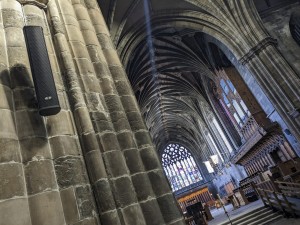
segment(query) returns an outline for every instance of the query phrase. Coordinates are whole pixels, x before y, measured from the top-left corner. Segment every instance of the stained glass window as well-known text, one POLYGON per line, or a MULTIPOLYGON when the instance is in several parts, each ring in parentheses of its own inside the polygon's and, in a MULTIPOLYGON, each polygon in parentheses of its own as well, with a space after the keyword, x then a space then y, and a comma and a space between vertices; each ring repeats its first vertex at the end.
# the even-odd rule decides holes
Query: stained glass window
POLYGON ((178 144, 169 144, 164 151, 162 155, 162 165, 169 181, 171 185, 173 191, 176 191, 195 183, 196 183, 202 180, 202 177, 196 164, 190 152, 184 147, 178 144))

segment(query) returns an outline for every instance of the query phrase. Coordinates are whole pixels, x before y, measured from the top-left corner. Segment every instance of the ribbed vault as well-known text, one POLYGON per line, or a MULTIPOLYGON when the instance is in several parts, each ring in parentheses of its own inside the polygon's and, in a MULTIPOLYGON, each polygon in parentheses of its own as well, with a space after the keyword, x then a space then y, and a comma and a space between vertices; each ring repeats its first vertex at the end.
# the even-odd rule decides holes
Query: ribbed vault
POLYGON ((128 76, 139 104, 147 126, 158 149, 162 150, 168 143, 180 143, 195 152, 207 148, 203 135, 209 128, 208 124, 211 123, 212 113, 208 94, 209 90, 208 83, 214 80, 213 71, 216 65, 212 65, 211 52, 207 51, 208 42, 204 42, 203 33, 210 35, 228 47, 233 53, 237 59, 241 58, 252 46, 257 40, 251 39, 246 35, 255 26, 258 41, 265 38, 264 30, 256 29, 260 26, 254 18, 257 14, 254 2, 246 0, 219 0, 213 1, 207 0, 203 1, 195 0, 132 0, 124 1, 118 0, 98 1, 102 10, 112 37, 127 71, 128 76), (240 17, 232 11, 237 12, 246 16, 240 17), (248 26, 241 26, 241 24, 248 24, 248 26))
POLYGON ((214 75, 209 69, 209 64, 206 60, 206 55, 198 45, 193 32, 189 30, 166 29, 151 37, 151 45, 148 40, 144 40, 138 45, 128 63, 127 68, 127 72, 148 128, 157 147, 161 150, 169 143, 180 143, 195 151, 203 148, 204 143, 202 131, 208 119, 205 113, 211 111, 207 99, 204 86, 207 79, 204 78, 214 79, 214 75))

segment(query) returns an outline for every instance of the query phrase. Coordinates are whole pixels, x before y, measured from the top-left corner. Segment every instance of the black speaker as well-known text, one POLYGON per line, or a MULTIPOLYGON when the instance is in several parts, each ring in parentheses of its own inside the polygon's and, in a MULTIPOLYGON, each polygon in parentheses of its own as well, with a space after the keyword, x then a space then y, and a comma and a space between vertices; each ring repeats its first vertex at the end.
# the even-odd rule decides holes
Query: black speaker
POLYGON ((39 114, 43 116, 48 116, 57 114, 61 110, 54 81, 49 58, 47 50, 42 27, 36 26, 26 26, 23 28, 30 64, 38 103, 39 110, 39 114))

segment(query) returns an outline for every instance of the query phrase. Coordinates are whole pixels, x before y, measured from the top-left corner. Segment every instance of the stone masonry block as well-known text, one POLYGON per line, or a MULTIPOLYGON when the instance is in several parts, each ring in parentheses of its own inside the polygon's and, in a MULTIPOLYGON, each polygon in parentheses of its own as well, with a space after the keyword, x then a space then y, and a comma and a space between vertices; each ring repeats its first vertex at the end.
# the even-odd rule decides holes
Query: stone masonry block
MULTIPOLYGON (((7 87, 11 87, 11 83, 9 74, 8 70, 5 65, 4 65, 0 63, 0 84, 7 86, 7 87)), ((6 51, 3 49, 4 50, 0 49, 1 53, 2 51, 6 51)), ((2 57, 0 52, 0 59, 1 61, 1 57, 2 57)))
POLYGON ((74 53, 74 56, 78 58, 87 58, 85 59, 89 58, 89 55, 86 48, 87 48, 85 44, 81 42, 77 41, 71 41, 71 47, 74 53))
POLYGON ((136 102, 135 97, 131 95, 127 96, 121 96, 121 100, 125 111, 128 112, 137 111, 139 107, 138 106, 136 102))
POLYGON ((148 198, 155 197, 154 192, 153 194, 152 186, 146 173, 141 173, 131 176, 133 184, 136 191, 138 200, 140 201, 144 201, 148 199, 148 198))
POLYGON ((32 225, 30 217, 29 207, 27 198, 19 198, 17 199, 13 199, 5 201, 0 202, 0 225, 32 225))
POLYGON ((127 80, 127 76, 125 71, 124 70, 122 66, 116 65, 112 65, 114 66, 110 66, 109 68, 114 79, 114 81, 127 80))
POLYGON ((157 199, 153 199, 140 203, 143 213, 145 220, 146 221, 148 225, 161 225, 165 224, 158 204, 156 200, 157 199))
POLYGON ((76 125, 77 129, 79 128, 78 134, 79 133, 85 133, 92 132, 93 130, 92 124, 90 122, 90 118, 89 113, 87 109, 88 108, 77 108, 74 112, 74 117, 76 122, 77 120, 76 125), (79 119, 80 118, 82 119, 79 119))
POLYGON ((14 92, 15 108, 17 111, 20 110, 29 109, 33 109, 37 110, 38 108, 38 103, 37 101, 35 92, 33 88, 27 88, 23 89, 15 89, 14 92))
POLYGON ((67 157, 62 157, 57 159, 54 161, 55 169, 57 177, 57 180, 60 188, 67 188, 74 185, 81 185, 86 183, 87 181, 87 175, 81 158, 80 157, 70 156, 65 156, 67 157))
POLYGON ((105 168, 100 151, 98 149, 88 153, 85 157, 86 158, 86 162, 89 166, 90 174, 90 179, 94 181, 96 181, 100 179, 105 178, 107 177, 105 168))
POLYGON ((103 153, 103 158, 105 163, 106 169, 107 167, 107 172, 109 176, 114 177, 122 176, 128 173, 128 169, 126 165, 124 157, 121 151, 109 151, 111 152, 107 152, 103 153))
POLYGON ((7 109, 12 110, 13 108, 13 93, 12 93, 11 89, 6 86, 2 85, 0 85, 0 109, 7 109))
POLYGON ((105 151, 119 150, 120 149, 116 135, 113 133, 103 133, 105 134, 101 135, 101 141, 103 148, 104 152, 105 151))
POLYGON ((104 49, 115 49, 112 43, 110 36, 109 36, 105 34, 97 34, 98 39, 103 50, 104 49))
POLYGON ((135 137, 138 147, 141 147, 147 145, 151 145, 152 143, 152 141, 150 136, 148 132, 149 131, 144 130, 146 131, 139 131, 135 133, 135 137))
POLYGON ((17 10, 6 8, 8 9, 2 9, 2 13, 3 23, 5 28, 12 27, 17 27, 22 28, 23 24, 23 17, 21 12, 17 10))
POLYGON ((20 79, 24 79, 18 82, 16 77, 14 75, 16 74, 12 74, 12 80, 14 84, 17 84, 27 86, 31 85, 30 86, 34 85, 32 83, 31 73, 29 69, 30 68, 29 63, 28 55, 26 47, 25 46, 23 47, 7 47, 8 57, 8 61, 11 66, 12 66, 11 69, 20 67, 24 67, 28 69, 24 71, 26 72, 22 74, 23 78, 19 77, 20 79), (28 82, 23 82, 26 81, 28 82))
POLYGON ((49 136, 66 135, 74 135, 75 133, 73 123, 70 112, 68 111, 62 111, 56 115, 49 117, 47 117, 47 128, 48 134, 49 136))
POLYGON ((109 77, 103 77, 102 79, 101 77, 100 85, 101 83, 102 93, 105 95, 112 95, 116 94, 116 91, 114 85, 114 81, 109 77))
POLYGON ((132 132, 130 132, 124 131, 126 132, 118 133, 117 136, 121 149, 123 150, 136 148, 136 145, 133 137, 132 132))
POLYGON ((116 208, 115 204, 114 199, 108 180, 100 180, 96 182, 93 188, 94 188, 96 195, 97 204, 101 211, 102 212, 110 211, 116 208))
POLYGON ((6 43, 8 47, 25 47, 25 43, 24 38, 19 38, 24 36, 23 31, 21 27, 9 27, 5 29, 6 37, 6 43))
POLYGON ((68 224, 73 224, 79 221, 79 214, 76 200, 74 188, 72 187, 60 191, 60 195, 62 200, 62 204, 66 222, 68 224))
POLYGON ((90 45, 99 45, 99 43, 95 32, 91 30, 84 30, 83 35, 84 38, 87 44, 88 43, 90 45))
POLYGON ((96 130, 100 132, 111 131, 113 131, 113 127, 111 123, 108 119, 104 113, 100 112, 92 112, 91 115, 91 119, 96 130))
MULTIPOLYGON (((82 34, 78 26, 79 25, 74 25, 68 24, 66 28, 67 33, 68 35, 69 41, 79 41, 83 43, 84 43, 84 38, 83 40, 82 34)), ((68 16, 63 16, 69 21, 75 18, 68 16)))
POLYGON ((128 85, 128 81, 126 80, 121 80, 123 81, 118 81, 114 82, 116 83, 116 89, 118 90, 118 94, 121 96, 130 95, 132 95, 132 91, 130 86, 128 85))
POLYGON ((140 130, 145 129, 145 125, 143 120, 142 119, 140 112, 136 111, 132 111, 134 112, 127 112, 126 114, 129 122, 132 129, 132 130, 136 131, 140 130))
POLYGON ((116 131, 117 132, 125 130, 130 130, 130 127, 125 113, 124 112, 116 111, 118 112, 114 112, 110 113, 111 119, 113 124, 116 131))
POLYGON ((79 142, 76 136, 57 136, 49 139, 50 144, 52 152, 53 158, 55 159, 64 156, 69 155, 78 156, 76 155, 81 155, 80 146, 79 142))
MULTIPOLYGON (((103 49, 103 52, 107 60, 107 62, 110 67, 113 66, 117 65, 120 66, 122 65, 120 61, 120 59, 115 49, 103 49)), ((108 46, 107 44, 106 46, 108 46)))
POLYGON ((53 165, 52 160, 43 160, 39 161, 32 161, 27 164, 24 168, 25 170, 25 174, 27 189, 28 194, 31 195, 51 190, 57 189, 57 187, 53 165))
POLYGON ((110 112, 116 112, 123 111, 122 103, 121 102, 118 95, 105 95, 105 99, 107 107, 110 112))
POLYGON ((108 211, 110 212, 102 213, 100 216, 100 218, 101 224, 110 225, 121 225, 117 211, 108 211))
POLYGON ((152 171, 148 172, 149 179, 150 179, 153 189, 156 195, 159 196, 164 194, 170 192, 170 188, 168 183, 166 180, 165 176, 161 170, 154 170, 156 171, 152 171))
POLYGON ((7 199, 18 196, 24 196, 25 194, 25 187, 23 175, 22 165, 18 163, 11 163, 9 164, 0 164, 0 200, 7 199))
POLYGON ((14 139, 7 139, 1 138, 0 141, 0 147, 1 151, 0 158, 0 163, 7 162, 21 162, 20 149, 20 147, 18 141, 14 139))
POLYGON ((126 225, 138 224, 141 225, 146 225, 143 214, 141 208, 139 204, 135 204, 124 208, 124 209, 121 210, 123 215, 124 220, 126 225))
POLYGON ((33 137, 31 138, 20 140, 21 151, 23 162, 26 162, 34 160, 52 159, 50 147, 47 138, 39 137, 33 137))
POLYGON ((95 208, 92 191, 90 187, 91 186, 78 186, 80 187, 76 187, 75 190, 76 198, 79 211, 80 219, 84 219, 93 216, 96 209, 95 208))
POLYGON ((111 181, 113 193, 114 193, 116 203, 117 207, 125 207, 134 203, 138 201, 137 200, 133 186, 129 177, 121 177, 111 181))
POLYGON ((144 164, 145 168, 147 171, 161 168, 159 160, 156 152, 155 151, 152 146, 151 147, 147 147, 140 150, 141 157, 144 164))
POLYGON ((15 125, 14 116, 12 112, 7 110, 1 110, 0 108, 0 128, 1 126, 0 133, 0 137, 3 138, 13 139, 17 139, 17 135, 15 125))
MULTIPOLYGON (((12 86, 13 87, 29 87, 33 88, 33 81, 30 73, 28 69, 28 65, 26 68, 26 65, 22 64, 18 63, 20 62, 15 62, 12 68, 10 68, 10 75, 12 86)), ((17 54, 17 53, 18 52, 14 53, 17 54)), ((25 61, 21 62, 24 63, 24 62, 25 61)), ((20 96, 21 98, 23 97, 21 96, 20 96)), ((21 50, 23 50, 22 48, 21 50)))
MULTIPOLYGON (((106 109, 105 108, 101 99, 99 93, 94 92, 90 92, 90 93, 85 94, 85 98, 87 103, 87 107, 88 107, 90 111, 98 111, 102 112, 106 109)), ((88 87, 91 88, 91 86, 88 87)))
POLYGON ((84 134, 81 136, 82 144, 83 142, 82 147, 82 152, 83 150, 86 154, 87 153, 91 151, 98 150, 100 149, 100 147, 98 143, 97 137, 94 132, 90 133, 84 134))
POLYGON ((124 151, 124 156, 126 160, 126 163, 130 172, 130 174, 133 174, 141 172, 145 169, 144 168, 142 161, 140 157, 139 152, 137 149, 132 149, 124 151))
POLYGON ((29 201, 31 219, 32 223, 32 225, 65 225, 65 222, 63 210, 59 193, 57 191, 53 191, 51 192, 47 192, 29 197, 28 201, 29 201))
POLYGON ((46 131, 44 123, 43 117, 40 116, 37 111, 17 111, 16 114, 17 127, 20 140, 21 139, 22 139, 34 136, 39 137, 46 137, 46 131))

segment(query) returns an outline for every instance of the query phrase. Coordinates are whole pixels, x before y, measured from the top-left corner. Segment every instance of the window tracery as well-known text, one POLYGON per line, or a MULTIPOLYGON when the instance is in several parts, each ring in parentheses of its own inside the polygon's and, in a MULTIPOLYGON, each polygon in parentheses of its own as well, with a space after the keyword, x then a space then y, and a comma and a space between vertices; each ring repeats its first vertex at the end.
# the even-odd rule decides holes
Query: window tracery
POLYGON ((198 182, 202 180, 202 177, 198 168, 190 152, 184 147, 178 144, 169 144, 164 151, 162 155, 162 165, 164 170, 171 185, 173 191, 176 191, 193 184, 198 182))

